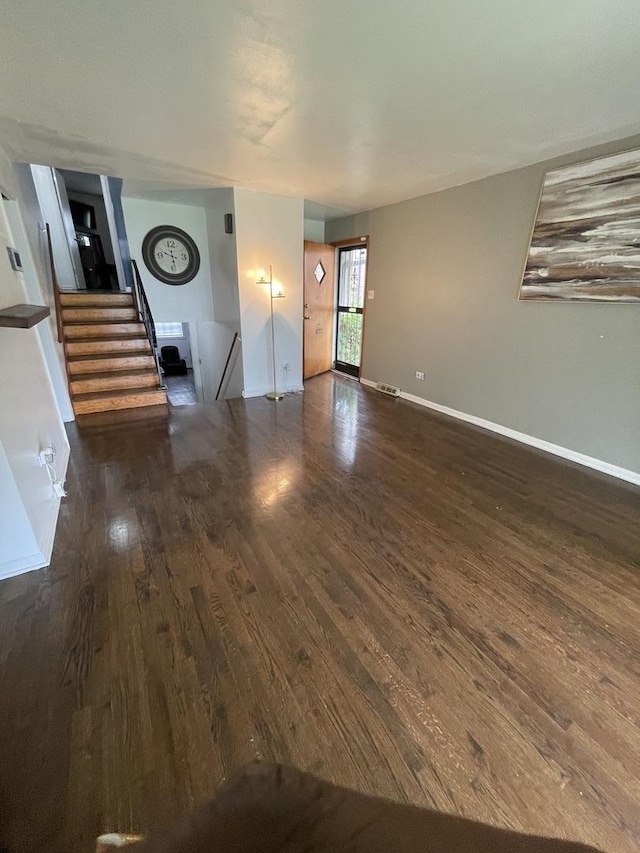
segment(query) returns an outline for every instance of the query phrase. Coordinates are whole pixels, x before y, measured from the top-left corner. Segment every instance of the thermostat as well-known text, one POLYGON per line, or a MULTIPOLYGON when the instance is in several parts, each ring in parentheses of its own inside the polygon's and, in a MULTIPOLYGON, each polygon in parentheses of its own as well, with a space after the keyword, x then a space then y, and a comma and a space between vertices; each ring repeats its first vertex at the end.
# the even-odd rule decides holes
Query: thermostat
POLYGON ((22 271, 23 269, 20 254, 16 250, 11 247, 7 247, 7 251, 9 256, 10 264, 14 271, 22 271))

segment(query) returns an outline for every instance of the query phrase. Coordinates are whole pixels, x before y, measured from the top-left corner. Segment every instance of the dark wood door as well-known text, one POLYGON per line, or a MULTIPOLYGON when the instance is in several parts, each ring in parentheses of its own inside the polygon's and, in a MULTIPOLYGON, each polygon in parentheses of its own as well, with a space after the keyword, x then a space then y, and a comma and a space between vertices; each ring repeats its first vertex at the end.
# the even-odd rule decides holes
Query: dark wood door
POLYGON ((333 363, 333 347, 334 289, 335 279, 334 275, 335 251, 334 246, 308 241, 304 242, 304 347, 303 374, 305 379, 330 370, 333 363))

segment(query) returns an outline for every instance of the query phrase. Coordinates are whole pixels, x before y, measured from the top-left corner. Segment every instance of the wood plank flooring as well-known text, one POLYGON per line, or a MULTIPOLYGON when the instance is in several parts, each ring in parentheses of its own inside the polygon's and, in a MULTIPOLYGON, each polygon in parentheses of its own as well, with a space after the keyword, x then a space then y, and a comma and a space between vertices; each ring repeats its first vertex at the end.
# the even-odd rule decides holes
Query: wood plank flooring
POLYGON ((640 490, 330 375, 308 381, 306 393, 275 405, 261 399, 177 408, 165 419, 71 429, 72 457, 52 566, 0 584, 0 840, 17 853, 91 851, 94 837, 104 830, 140 831, 167 823, 206 798, 241 764, 258 757, 276 758, 357 789, 527 831, 576 838, 610 853, 630 853, 640 848, 640 490))

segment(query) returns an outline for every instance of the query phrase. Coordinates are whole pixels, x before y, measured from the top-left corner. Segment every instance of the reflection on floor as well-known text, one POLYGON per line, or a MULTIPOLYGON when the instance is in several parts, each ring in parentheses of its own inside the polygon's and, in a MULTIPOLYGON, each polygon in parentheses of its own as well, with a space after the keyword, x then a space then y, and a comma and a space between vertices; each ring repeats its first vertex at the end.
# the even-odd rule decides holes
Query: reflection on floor
POLYGON ((194 379, 193 374, 193 370, 189 369, 187 375, 175 376, 165 376, 164 381, 167 387, 167 394, 170 405, 177 406, 193 405, 197 403, 194 379))

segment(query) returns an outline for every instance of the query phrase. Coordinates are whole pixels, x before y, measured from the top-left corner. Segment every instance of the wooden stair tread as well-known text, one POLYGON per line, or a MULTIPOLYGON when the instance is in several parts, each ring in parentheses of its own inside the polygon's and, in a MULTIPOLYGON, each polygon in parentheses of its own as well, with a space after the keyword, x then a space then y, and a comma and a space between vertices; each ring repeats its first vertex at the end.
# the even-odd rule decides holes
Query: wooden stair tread
POLYGON ((149 357, 153 359, 152 352, 134 353, 124 350, 123 351, 109 352, 101 352, 86 354, 74 354, 72 353, 68 355, 68 360, 73 363, 81 361, 89 360, 93 361, 100 360, 116 359, 120 358, 125 359, 130 358, 149 357))
POLYGON ((84 361, 88 359, 92 361, 100 361, 100 359, 115 358, 138 358, 142 355, 153 358, 153 354, 151 351, 142 353, 134 353, 133 355, 125 349, 120 352, 101 352, 91 353, 88 355, 75 355, 70 352, 68 357, 69 361, 84 361))
POLYGON ((166 391, 160 388, 131 389, 115 391, 107 391, 78 395, 73 398, 73 406, 76 414, 84 414, 96 412, 123 409, 141 408, 158 405, 167 406, 167 398, 166 391))
POLYGON ((144 386, 140 386, 136 388, 105 390, 81 393, 74 396, 74 402, 78 401, 100 399, 113 399, 125 396, 154 395, 158 392, 166 394, 165 389, 159 388, 149 388, 144 386))
POLYGON ((93 288, 89 289, 74 289, 60 290, 61 295, 80 296, 116 296, 129 295, 131 291, 122 291, 118 289, 93 288))
MULTIPOLYGON (((95 323, 104 324, 108 324, 112 323, 116 324, 126 322, 141 322, 138 318, 129 320, 122 320, 110 318, 109 316, 104 316, 100 315, 97 319, 79 320, 72 318, 66 320, 64 324, 66 326, 81 325, 87 325, 95 323)), ((120 308, 117 310, 130 310, 127 308, 120 308)), ((76 309, 65 308, 67 311, 76 309)))
POLYGON ((133 369, 150 369, 156 372, 156 363, 152 353, 120 353, 110 354, 94 354, 72 358, 67 357, 68 372, 71 379, 79 375, 86 376, 97 372, 101 373, 108 372, 116 374, 125 373, 133 369))
POLYGON ((70 340, 65 343, 66 352, 69 357, 83 355, 128 353, 145 354, 151 354, 151 348, 147 339, 137 336, 132 338, 110 338, 104 339, 70 340))
POLYGON ((108 321, 119 322, 138 322, 138 317, 135 309, 131 307, 125 308, 110 308, 106 309, 92 308, 62 308, 62 319, 63 325, 94 322, 103 323, 108 321))
POLYGON ((112 335, 95 335, 74 337, 67 340, 68 343, 82 343, 98 341, 102 342, 114 340, 120 341, 125 340, 143 340, 148 343, 148 339, 144 333, 135 332, 112 335))
POLYGON ((133 305, 133 297, 131 293, 113 292, 108 292, 100 293, 95 291, 87 292, 60 291, 60 302, 63 307, 88 307, 108 305, 112 307, 117 306, 128 307, 133 305))
MULTIPOLYGON (((114 371, 105 371, 103 372, 99 372, 77 373, 73 375, 72 382, 92 379, 108 379, 114 377, 114 371)), ((149 366, 150 367, 138 369, 134 368, 126 371, 125 376, 138 376, 143 377, 148 375, 152 375, 158 377, 155 367, 149 366)))
POLYGON ((142 371, 113 371, 109 373, 90 373, 73 376, 70 381, 70 387, 74 399, 93 393, 102 393, 110 391, 118 391, 122 393, 130 393, 140 389, 157 390, 162 386, 156 370, 149 369, 142 371))
POLYGON ((128 311, 135 310, 134 305, 128 301, 122 304, 119 302, 96 302, 91 304, 81 303, 67 303, 62 305, 63 310, 70 313, 75 312, 99 312, 122 311, 128 311))

